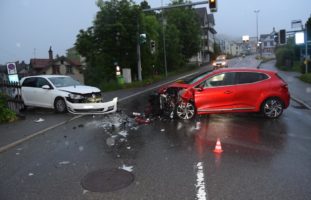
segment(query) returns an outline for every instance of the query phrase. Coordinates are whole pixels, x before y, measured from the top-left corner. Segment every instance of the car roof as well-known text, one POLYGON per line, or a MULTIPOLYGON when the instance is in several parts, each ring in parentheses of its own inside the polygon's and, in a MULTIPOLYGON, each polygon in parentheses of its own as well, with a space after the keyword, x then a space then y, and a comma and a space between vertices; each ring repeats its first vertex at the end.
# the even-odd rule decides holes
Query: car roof
POLYGON ((23 79, 27 78, 36 77, 48 78, 59 77, 69 77, 65 75, 36 75, 34 76, 29 76, 23 77, 23 79))
POLYGON ((275 74, 277 72, 275 71, 263 69, 261 69, 246 67, 242 67, 244 68, 222 68, 214 71, 216 72, 214 73, 218 72, 216 73, 223 72, 258 72, 271 74, 275 74))

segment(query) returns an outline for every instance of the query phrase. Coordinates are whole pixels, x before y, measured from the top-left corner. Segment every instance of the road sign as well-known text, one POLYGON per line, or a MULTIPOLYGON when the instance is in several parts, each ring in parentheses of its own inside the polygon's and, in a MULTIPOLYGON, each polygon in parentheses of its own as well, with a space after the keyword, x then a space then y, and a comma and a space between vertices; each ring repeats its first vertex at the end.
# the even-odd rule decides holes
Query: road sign
POLYGON ((7 71, 8 75, 17 74, 17 71, 15 63, 8 63, 7 66, 7 71))

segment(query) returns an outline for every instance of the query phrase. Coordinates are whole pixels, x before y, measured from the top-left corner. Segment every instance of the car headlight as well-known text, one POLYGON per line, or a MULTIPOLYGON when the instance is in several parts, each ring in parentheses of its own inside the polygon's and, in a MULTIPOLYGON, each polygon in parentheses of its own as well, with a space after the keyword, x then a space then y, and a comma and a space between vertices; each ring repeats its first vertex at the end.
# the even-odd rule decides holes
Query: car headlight
POLYGON ((76 94, 69 94, 69 98, 77 100, 78 99, 83 99, 83 96, 76 94))

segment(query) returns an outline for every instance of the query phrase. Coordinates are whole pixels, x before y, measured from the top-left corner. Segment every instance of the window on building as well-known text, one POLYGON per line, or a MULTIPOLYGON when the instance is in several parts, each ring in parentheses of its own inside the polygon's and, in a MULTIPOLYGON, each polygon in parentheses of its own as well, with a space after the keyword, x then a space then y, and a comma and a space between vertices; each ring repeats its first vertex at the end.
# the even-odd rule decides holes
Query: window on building
POLYGON ((270 41, 270 46, 274 46, 274 42, 272 41, 270 41))
POLYGON ((67 65, 66 68, 66 74, 73 74, 73 67, 71 65, 67 65))

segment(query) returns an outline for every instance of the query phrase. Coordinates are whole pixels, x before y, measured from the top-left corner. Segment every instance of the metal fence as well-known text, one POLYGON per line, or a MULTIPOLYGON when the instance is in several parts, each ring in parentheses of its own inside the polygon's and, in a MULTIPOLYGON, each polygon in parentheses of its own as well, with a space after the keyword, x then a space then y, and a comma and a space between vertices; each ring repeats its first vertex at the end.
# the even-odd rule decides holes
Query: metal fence
POLYGON ((24 105, 21 96, 21 85, 17 82, 2 81, 1 83, 0 81, 0 92, 2 96, 6 99, 8 108, 17 113, 19 113, 21 109, 24 109, 24 105))

